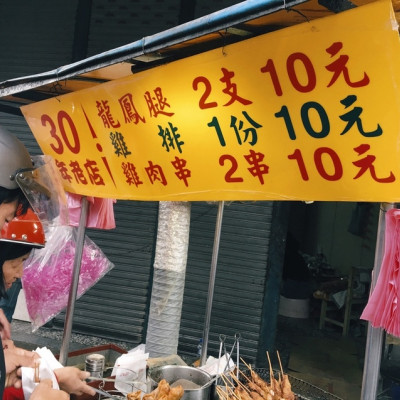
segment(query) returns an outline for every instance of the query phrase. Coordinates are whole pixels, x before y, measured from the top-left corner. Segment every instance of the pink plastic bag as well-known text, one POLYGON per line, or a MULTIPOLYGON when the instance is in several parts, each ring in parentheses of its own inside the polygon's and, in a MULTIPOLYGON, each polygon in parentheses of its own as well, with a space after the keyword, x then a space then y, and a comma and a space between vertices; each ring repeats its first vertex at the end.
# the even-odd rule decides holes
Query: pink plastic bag
MULTIPOLYGON (((88 214, 86 227, 90 228, 107 229, 114 229, 116 226, 115 222, 113 204, 117 201, 113 199, 92 197, 87 197, 88 203, 88 214)), ((74 226, 79 226, 81 209, 82 196, 80 195, 69 193, 67 191, 67 201, 69 213, 69 225, 74 226)))
POLYGON ((385 249, 380 272, 377 281, 376 285, 362 314, 361 319, 368 320, 373 327, 379 327, 385 329, 387 333, 400 337, 400 267, 400 210, 394 208, 387 211, 386 215, 385 238, 385 249))
MULTIPOLYGON (((27 309, 32 325, 33 332, 67 307, 72 277, 76 247, 76 238, 77 228, 66 226, 58 226, 50 229, 46 234, 47 241, 45 248, 33 251, 29 259, 25 261, 22 283, 26 299, 27 309)), ((85 292, 114 267, 101 250, 89 237, 85 236, 79 280, 77 298, 81 297, 85 292)))

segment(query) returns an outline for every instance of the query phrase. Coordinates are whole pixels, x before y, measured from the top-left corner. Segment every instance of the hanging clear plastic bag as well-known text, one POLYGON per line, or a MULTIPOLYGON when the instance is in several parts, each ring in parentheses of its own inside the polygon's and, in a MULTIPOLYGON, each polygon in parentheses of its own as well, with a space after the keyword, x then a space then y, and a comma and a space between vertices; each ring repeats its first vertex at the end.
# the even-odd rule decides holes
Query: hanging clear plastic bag
MULTIPOLYGON (((68 226, 55 226, 50 228, 46 235, 47 240, 45 248, 33 251, 30 257, 24 264, 24 270, 22 281, 29 316, 32 323, 32 331, 35 331, 67 307, 72 278, 76 248, 76 240, 77 228, 68 226)), ((79 279, 77 295, 77 300, 101 278, 114 267, 101 250, 89 237, 85 236, 79 279)))

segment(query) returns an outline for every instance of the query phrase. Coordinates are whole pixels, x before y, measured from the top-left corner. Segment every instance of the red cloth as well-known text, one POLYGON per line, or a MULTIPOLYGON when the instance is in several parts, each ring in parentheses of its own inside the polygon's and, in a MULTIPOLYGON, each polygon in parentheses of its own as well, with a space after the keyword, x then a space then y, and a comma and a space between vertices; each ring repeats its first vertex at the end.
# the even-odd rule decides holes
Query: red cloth
POLYGON ((16 389, 13 387, 8 387, 4 389, 3 398, 2 400, 24 400, 24 396, 23 391, 22 389, 16 389))

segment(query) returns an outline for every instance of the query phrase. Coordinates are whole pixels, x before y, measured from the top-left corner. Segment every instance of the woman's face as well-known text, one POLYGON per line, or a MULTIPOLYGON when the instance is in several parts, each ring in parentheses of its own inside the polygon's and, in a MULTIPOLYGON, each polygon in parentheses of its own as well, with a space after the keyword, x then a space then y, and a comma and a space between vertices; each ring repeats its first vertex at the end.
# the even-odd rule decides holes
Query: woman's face
POLYGON ((15 216, 18 204, 17 200, 14 201, 9 203, 4 203, 0 204, 0 230, 1 230, 6 222, 10 222, 15 216))
POLYGON ((6 290, 8 290, 17 279, 22 277, 23 273, 23 262, 29 257, 30 251, 27 254, 15 259, 5 261, 3 265, 3 277, 6 290))

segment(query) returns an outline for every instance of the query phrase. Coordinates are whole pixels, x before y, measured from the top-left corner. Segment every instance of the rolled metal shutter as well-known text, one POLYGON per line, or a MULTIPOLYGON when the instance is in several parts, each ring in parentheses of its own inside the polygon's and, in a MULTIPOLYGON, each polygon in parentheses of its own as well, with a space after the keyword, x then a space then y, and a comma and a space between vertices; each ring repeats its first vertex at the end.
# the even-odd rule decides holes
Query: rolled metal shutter
MULTIPOLYGON (((151 273, 154 255, 153 250, 157 232, 158 202, 151 202, 117 201, 114 208, 117 229, 109 230, 103 230, 87 229, 87 235, 96 243, 115 266, 76 302, 73 321, 73 331, 97 336, 114 340, 120 340, 138 344, 144 342, 149 300, 151 289, 151 273)), ((64 323, 66 314, 62 313, 53 320, 54 324, 61 327, 64 323)))
POLYGON ((53 69, 71 62, 72 49, 75 25, 71 22, 75 21, 76 12, 78 0, 71 0, 64 2, 56 2, 52 0, 37 0, 30 2, 18 1, 0 1, 0 14, 1 18, 0 31, 0 80, 5 80, 17 77, 27 76, 53 69))
POLYGON ((211 1, 207 0, 196 0, 195 11, 195 17, 193 18, 198 18, 206 15, 233 5, 239 3, 244 0, 215 0, 211 1))
MULTIPOLYGON (((241 334, 240 352, 250 359, 255 359, 258 348, 266 282, 268 274, 267 262, 269 254, 269 241, 273 206, 273 202, 232 202, 225 205, 224 209, 211 317, 208 349, 208 353, 217 357, 219 349, 219 335, 227 335, 226 343, 229 350, 233 343, 233 336, 237 333, 241 334)), ((197 345, 203 333, 206 308, 217 211, 217 204, 193 203, 192 212, 189 251, 180 335, 179 351, 183 353, 196 354, 197 345)))
POLYGON ((88 57, 138 40, 146 36, 154 34, 178 25, 178 18, 179 14, 180 0, 159 1, 153 2, 146 0, 97 0, 93 2, 91 16, 91 22, 88 47, 88 57))

